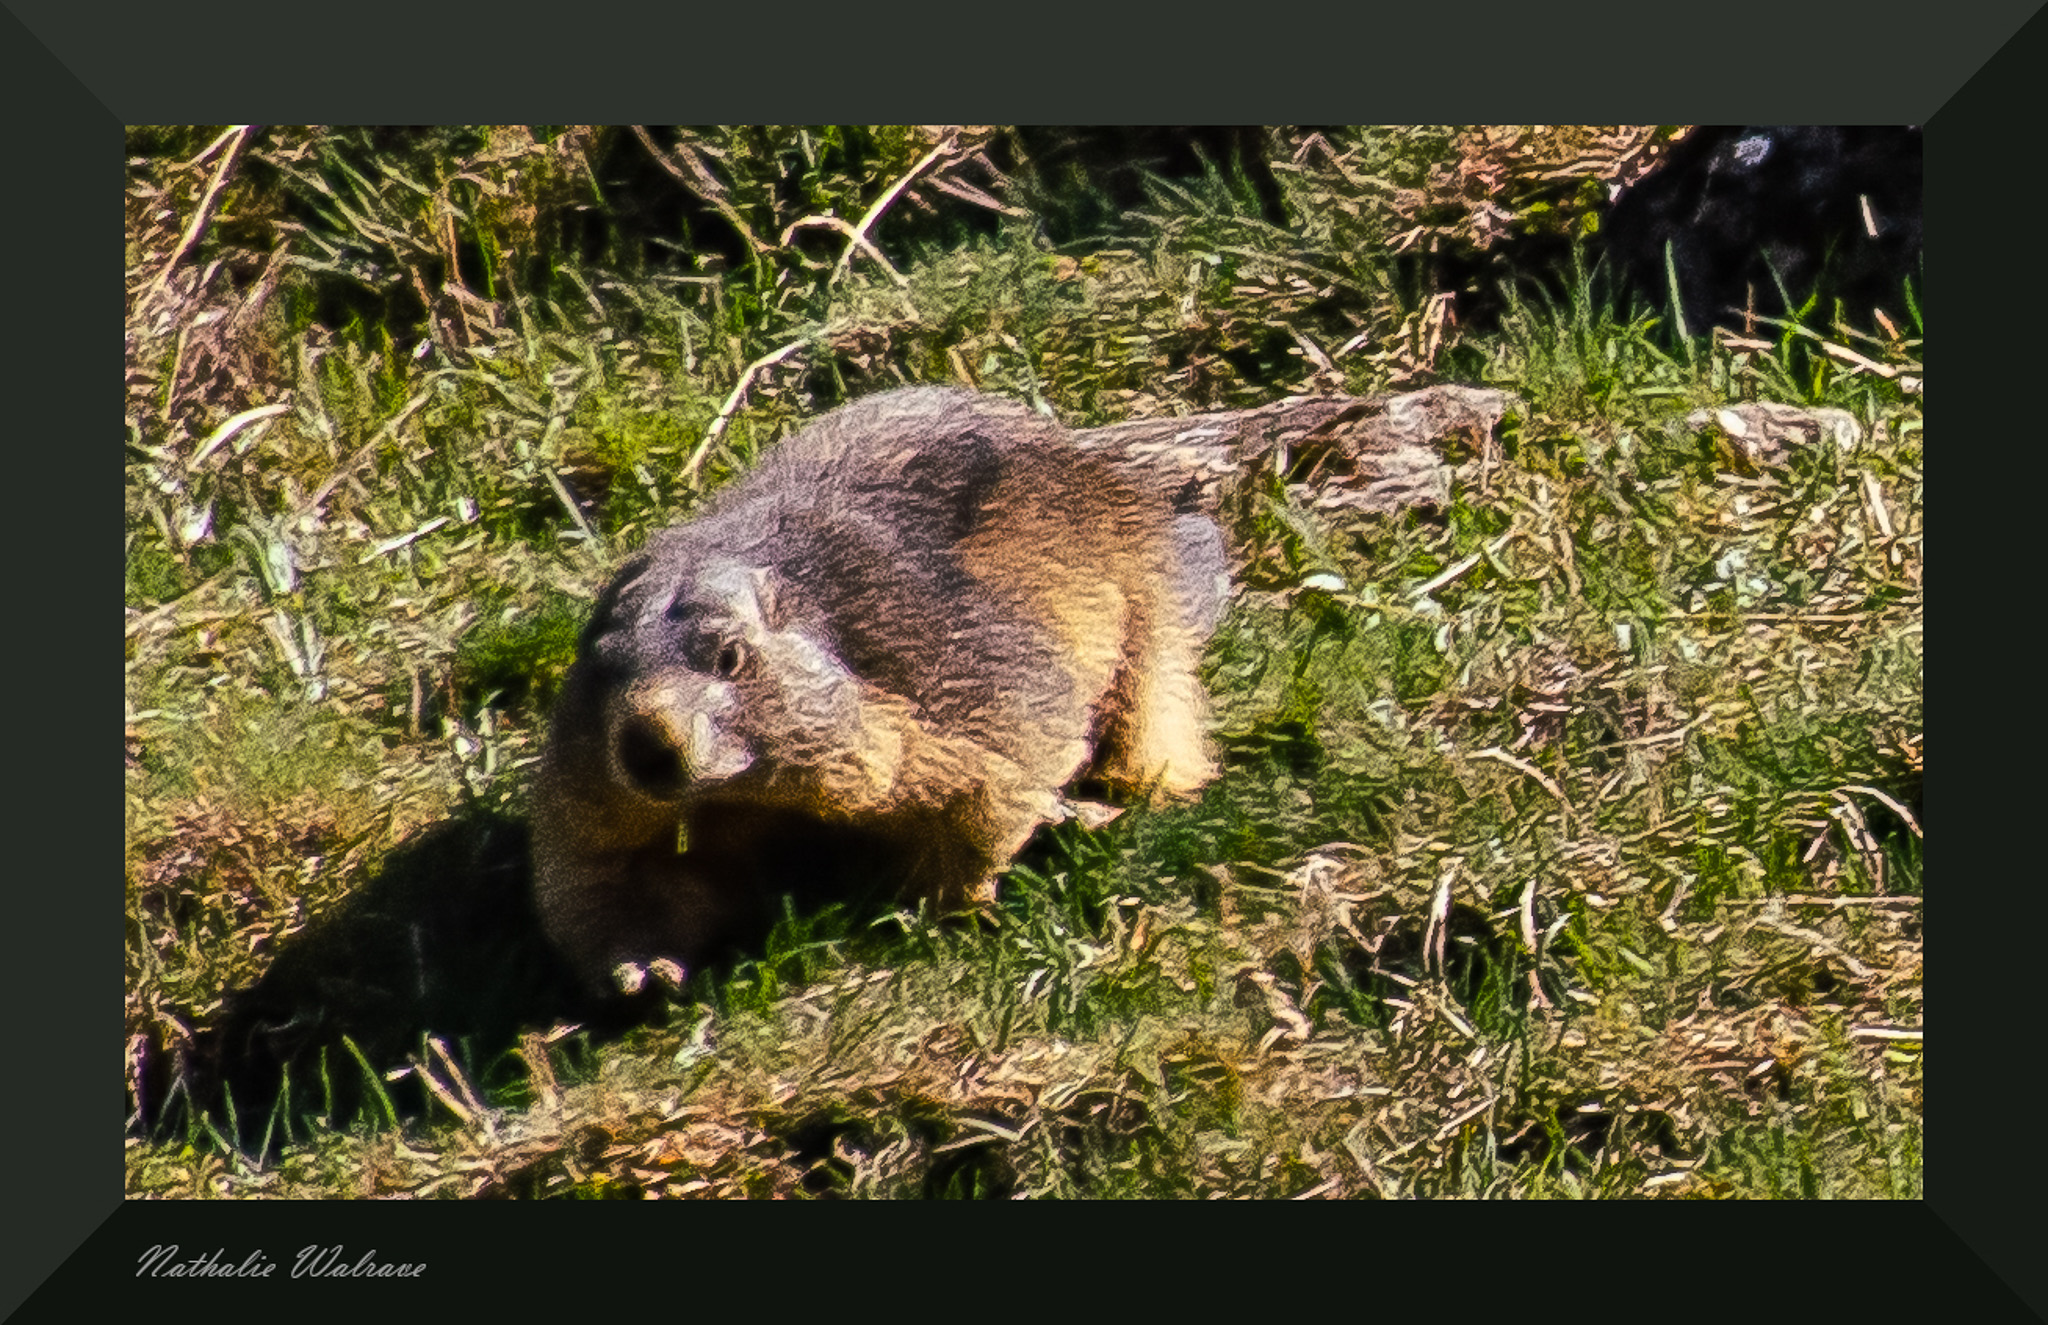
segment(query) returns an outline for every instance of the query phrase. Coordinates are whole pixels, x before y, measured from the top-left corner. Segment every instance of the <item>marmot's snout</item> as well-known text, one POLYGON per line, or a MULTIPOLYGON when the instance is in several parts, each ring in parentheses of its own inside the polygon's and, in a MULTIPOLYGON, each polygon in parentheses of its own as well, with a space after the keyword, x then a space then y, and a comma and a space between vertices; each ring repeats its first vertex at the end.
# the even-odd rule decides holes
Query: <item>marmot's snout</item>
POLYGON ((688 792, 746 771, 754 763, 751 750, 730 723, 720 719, 730 715, 736 703, 729 684, 692 680, 660 683, 630 691, 610 730, 614 777, 628 789, 647 799, 668 803, 682 802, 688 792))
POLYGON ((616 740, 616 756, 619 768, 631 786, 642 794, 657 800, 678 800, 687 784, 687 772, 681 752, 669 741, 660 722, 643 714, 634 715, 621 724, 616 740))

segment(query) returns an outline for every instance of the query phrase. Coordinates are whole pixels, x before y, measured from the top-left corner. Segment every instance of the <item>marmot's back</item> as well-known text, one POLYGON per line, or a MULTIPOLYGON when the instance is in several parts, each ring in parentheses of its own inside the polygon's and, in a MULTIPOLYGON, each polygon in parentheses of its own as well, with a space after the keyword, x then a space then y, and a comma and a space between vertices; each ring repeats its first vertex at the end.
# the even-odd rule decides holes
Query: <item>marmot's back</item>
POLYGON ((593 980, 628 962, 699 961, 804 875, 878 875, 907 894, 954 904, 992 889, 993 875, 1041 823, 1058 816, 1057 791, 1084 769, 1129 788, 1189 793, 1214 774, 1205 746, 1206 706, 1194 670, 1206 624, 1189 586, 1195 579, 1161 498, 1131 490, 1109 468, 1074 451, 1059 426, 1016 405, 952 389, 891 391, 826 415, 783 442, 694 520, 658 534, 618 572, 599 600, 555 714, 536 794, 537 897, 551 935, 593 980))

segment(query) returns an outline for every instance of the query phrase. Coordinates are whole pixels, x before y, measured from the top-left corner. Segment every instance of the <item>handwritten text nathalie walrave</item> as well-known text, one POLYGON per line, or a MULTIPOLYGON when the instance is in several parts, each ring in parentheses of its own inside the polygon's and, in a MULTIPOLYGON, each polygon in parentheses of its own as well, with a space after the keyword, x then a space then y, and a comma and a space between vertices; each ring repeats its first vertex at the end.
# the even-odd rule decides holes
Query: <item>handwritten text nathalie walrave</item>
MULTIPOLYGON (((253 1250, 239 1262, 228 1259, 224 1248, 182 1259, 177 1244, 155 1244, 139 1258, 136 1277, 269 1278, 280 1266, 261 1250, 253 1250)), ((292 1278, 416 1278, 424 1274, 425 1264, 379 1263, 373 1248, 351 1262, 340 1244, 328 1246, 308 1245, 297 1252, 288 1275, 292 1278)))

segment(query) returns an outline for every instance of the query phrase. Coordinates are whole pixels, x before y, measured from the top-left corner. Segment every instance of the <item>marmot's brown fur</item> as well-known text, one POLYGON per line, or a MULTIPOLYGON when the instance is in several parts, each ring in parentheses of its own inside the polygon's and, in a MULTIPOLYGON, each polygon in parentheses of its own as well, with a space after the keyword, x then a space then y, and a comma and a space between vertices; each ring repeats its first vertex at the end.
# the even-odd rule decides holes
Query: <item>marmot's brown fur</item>
POLYGON ((825 415, 779 444, 697 518, 655 535, 603 590, 556 708, 536 789, 534 833, 538 908, 550 936, 595 985, 660 959, 699 963, 785 892, 867 879, 951 906, 993 895, 994 874, 1059 807, 1057 793, 1083 772, 1128 789, 1187 795, 1214 776, 1196 659, 1218 609, 1214 533, 1177 527, 1160 495, 1140 492, 1072 447, 1061 427, 1021 406, 959 389, 892 390, 825 415))

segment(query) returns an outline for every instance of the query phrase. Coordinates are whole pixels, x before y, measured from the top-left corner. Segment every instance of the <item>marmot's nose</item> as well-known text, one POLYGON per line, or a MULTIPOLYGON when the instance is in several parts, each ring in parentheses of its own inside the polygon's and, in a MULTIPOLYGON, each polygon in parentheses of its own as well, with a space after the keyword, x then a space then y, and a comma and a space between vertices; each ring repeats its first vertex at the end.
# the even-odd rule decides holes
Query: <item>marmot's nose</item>
POLYGON ((669 739, 664 725, 645 715, 635 715, 622 724, 618 732, 616 753, 619 766, 635 788, 645 795, 658 799, 671 799, 680 796, 686 783, 687 771, 682 754, 669 739))

